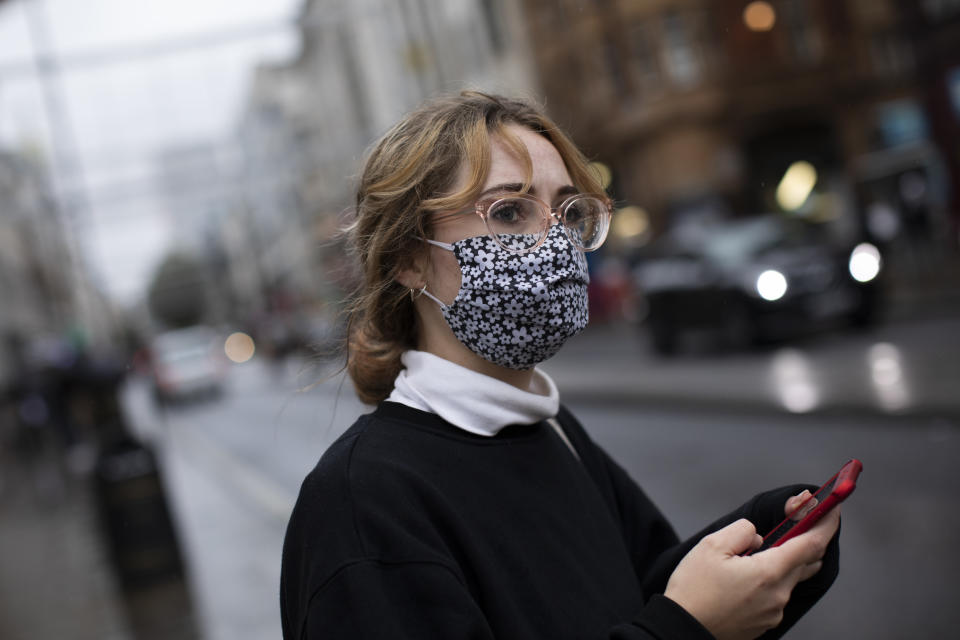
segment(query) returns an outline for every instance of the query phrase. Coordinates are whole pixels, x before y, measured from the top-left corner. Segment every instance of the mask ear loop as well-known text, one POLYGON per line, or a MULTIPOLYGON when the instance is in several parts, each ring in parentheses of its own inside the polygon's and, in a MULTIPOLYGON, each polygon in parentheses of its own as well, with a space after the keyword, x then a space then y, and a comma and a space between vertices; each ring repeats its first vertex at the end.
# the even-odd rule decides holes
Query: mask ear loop
POLYGON ((422 295, 425 295, 439 305, 442 310, 446 310, 448 306, 428 291, 426 282, 424 285, 419 289, 411 288, 409 291, 411 302, 413 302, 422 295))
POLYGON ((452 252, 456 251, 453 244, 446 243, 430 239, 424 238, 422 240, 427 243, 441 248, 452 252))
POLYGON ((424 287, 419 291, 418 297, 420 294, 425 295, 430 299, 434 301, 441 309, 445 311, 449 307, 426 289, 426 284, 424 287))
MULTIPOLYGON (((425 295, 436 303, 444 312, 448 307, 448 306, 427 290, 426 282, 421 289, 417 292, 413 289, 410 290, 411 300, 414 300, 421 295, 425 295)), ((452 244, 442 242, 426 238, 420 238, 425 242, 454 253, 455 249, 452 244)))
POLYGON ((418 290, 414 288, 409 289, 409 293, 411 302, 415 301, 418 297, 424 293, 426 289, 426 283, 418 290))

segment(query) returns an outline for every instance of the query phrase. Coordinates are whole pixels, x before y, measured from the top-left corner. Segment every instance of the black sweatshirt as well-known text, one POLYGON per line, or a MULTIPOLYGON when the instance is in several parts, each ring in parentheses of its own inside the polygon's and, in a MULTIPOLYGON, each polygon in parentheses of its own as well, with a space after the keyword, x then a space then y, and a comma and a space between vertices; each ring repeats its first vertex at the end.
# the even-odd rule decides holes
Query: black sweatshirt
MULTIPOLYGON (((470 434, 432 414, 385 401, 372 413, 363 416, 331 446, 305 480, 287 530, 282 559, 281 606, 284 638, 488 639, 529 638, 708 639, 713 637, 692 616, 661 593, 676 564, 703 535, 745 516, 764 532, 782 519, 785 501, 804 487, 795 486, 761 494, 681 545, 671 526, 628 474, 594 443, 568 411, 561 409, 558 419, 581 460, 577 459, 547 423, 508 426, 492 438, 470 434)), ((781 625, 769 638, 782 634, 823 594, 837 574, 837 541, 833 541, 820 574, 796 588, 781 625)))

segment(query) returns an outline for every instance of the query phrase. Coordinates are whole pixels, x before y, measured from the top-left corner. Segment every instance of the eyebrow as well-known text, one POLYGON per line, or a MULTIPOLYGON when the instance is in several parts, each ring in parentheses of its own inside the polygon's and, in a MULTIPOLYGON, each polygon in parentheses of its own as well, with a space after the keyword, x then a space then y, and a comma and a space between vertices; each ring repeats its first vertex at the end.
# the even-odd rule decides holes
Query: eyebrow
MULTIPOLYGON (((481 198, 496 193, 519 193, 524 192, 524 185, 521 183, 501 183, 484 190, 480 195, 481 198)), ((580 193, 579 189, 572 185, 564 185, 557 190, 557 196, 563 196, 574 195, 580 193)), ((533 195, 537 195, 536 190, 532 185, 527 192, 533 195)))

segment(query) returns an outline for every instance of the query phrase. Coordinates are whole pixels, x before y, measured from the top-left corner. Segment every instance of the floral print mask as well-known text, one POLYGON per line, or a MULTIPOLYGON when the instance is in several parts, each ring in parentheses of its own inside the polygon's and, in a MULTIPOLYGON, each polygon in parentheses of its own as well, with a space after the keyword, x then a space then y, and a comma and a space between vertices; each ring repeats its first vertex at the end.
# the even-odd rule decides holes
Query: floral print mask
POLYGON ((471 237, 449 244, 431 240, 427 242, 453 252, 460 266, 462 277, 458 295, 448 306, 424 289, 423 293, 439 305, 446 321, 459 341, 472 351, 490 362, 516 370, 529 369, 553 356, 567 339, 581 331, 588 323, 588 306, 587 287, 589 279, 585 255, 569 241, 560 225, 552 226, 542 245, 533 251, 518 255, 504 249, 488 236, 471 237))

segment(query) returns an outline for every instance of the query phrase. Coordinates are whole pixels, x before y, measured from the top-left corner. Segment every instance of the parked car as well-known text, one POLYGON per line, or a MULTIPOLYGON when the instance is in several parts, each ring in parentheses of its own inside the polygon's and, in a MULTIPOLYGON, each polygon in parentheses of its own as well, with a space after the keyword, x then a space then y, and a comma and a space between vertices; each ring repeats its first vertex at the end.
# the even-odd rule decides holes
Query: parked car
POLYGON ((151 374, 154 398, 158 404, 200 397, 216 397, 222 393, 228 371, 221 336, 210 327, 196 326, 163 333, 154 338, 151 347, 151 374))
POLYGON ((861 327, 873 321, 879 305, 879 278, 882 262, 878 248, 868 243, 832 243, 823 226, 776 214, 718 222, 668 233, 635 263, 634 279, 647 306, 647 321, 655 350, 664 355, 676 351, 682 334, 692 329, 707 329, 729 345, 740 346, 787 335, 839 320, 861 327))

